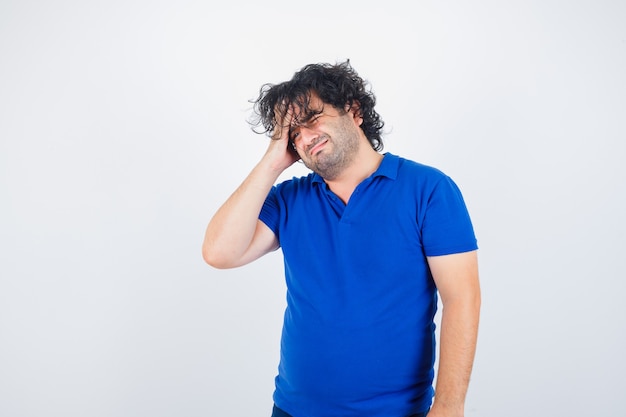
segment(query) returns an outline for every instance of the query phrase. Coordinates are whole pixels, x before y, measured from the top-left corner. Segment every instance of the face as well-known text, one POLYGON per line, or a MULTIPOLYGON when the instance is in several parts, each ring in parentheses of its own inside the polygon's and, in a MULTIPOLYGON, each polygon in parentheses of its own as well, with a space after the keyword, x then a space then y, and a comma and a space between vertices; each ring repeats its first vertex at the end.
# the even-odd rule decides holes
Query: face
POLYGON ((310 104, 313 115, 300 122, 292 123, 289 135, 301 159, 306 166, 327 180, 332 180, 338 177, 344 169, 348 167, 354 160, 358 152, 361 130, 359 126, 362 120, 352 109, 346 112, 342 112, 331 105, 325 104, 316 96, 312 94, 310 104))

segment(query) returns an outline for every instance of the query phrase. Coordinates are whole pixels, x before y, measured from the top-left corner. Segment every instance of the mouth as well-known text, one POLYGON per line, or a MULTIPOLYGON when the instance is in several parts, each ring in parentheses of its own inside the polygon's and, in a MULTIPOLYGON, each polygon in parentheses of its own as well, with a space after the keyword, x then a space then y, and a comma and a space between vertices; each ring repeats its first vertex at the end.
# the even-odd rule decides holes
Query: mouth
POLYGON ((311 146, 309 150, 309 155, 313 156, 320 152, 324 147, 328 141, 328 137, 324 136, 316 143, 311 146))

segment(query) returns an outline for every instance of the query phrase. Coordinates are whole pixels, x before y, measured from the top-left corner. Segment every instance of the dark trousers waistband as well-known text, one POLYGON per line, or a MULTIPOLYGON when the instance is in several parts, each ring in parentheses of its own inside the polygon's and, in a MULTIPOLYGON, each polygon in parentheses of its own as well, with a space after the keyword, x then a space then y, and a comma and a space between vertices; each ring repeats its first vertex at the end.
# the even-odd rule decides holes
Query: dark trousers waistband
MULTIPOLYGON (((271 417, 293 417, 287 413, 279 408, 275 405, 274 404, 271 417)), ((413 414, 407 417, 426 417, 427 413, 428 412, 424 412, 424 413, 413 414)))

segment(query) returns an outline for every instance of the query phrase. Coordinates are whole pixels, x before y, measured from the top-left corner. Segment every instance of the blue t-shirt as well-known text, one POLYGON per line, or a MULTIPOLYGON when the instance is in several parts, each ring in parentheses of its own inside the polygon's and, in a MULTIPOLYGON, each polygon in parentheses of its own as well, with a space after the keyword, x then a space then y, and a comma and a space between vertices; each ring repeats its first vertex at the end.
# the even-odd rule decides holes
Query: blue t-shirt
POLYGON ((329 188, 320 176, 314 173, 280 183, 271 189, 259 217, 276 235, 283 251, 287 294, 287 303, 282 334, 280 362, 275 384, 274 401, 278 407, 295 417, 403 416, 427 410, 432 402, 435 352, 435 327, 433 319, 437 306, 437 295, 426 257, 470 251, 478 248, 470 218, 460 191, 450 178, 437 169, 386 153, 377 171, 356 187, 346 206, 329 188))

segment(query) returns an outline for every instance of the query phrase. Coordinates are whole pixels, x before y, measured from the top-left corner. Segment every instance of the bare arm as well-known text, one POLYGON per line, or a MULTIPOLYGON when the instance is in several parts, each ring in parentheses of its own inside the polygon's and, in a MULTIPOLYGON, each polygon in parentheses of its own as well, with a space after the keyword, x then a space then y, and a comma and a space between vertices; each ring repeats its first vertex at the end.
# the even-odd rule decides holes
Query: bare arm
POLYGON ((476 251, 469 252, 428 258, 433 277, 441 297, 443 307, 440 339, 440 348, 439 365, 434 403, 428 417, 463 417, 465 398, 468 387, 475 354, 481 301, 476 251))
POLYGON ((246 264, 255 260, 269 252, 278 248, 278 242, 274 234, 258 217, 266 197, 274 183, 282 172, 296 161, 294 154, 288 150, 287 128, 281 132, 277 132, 280 138, 271 140, 268 149, 261 160, 236 190, 218 210, 209 223, 206 231, 202 248, 203 258, 208 264, 217 268, 232 268, 246 264))

